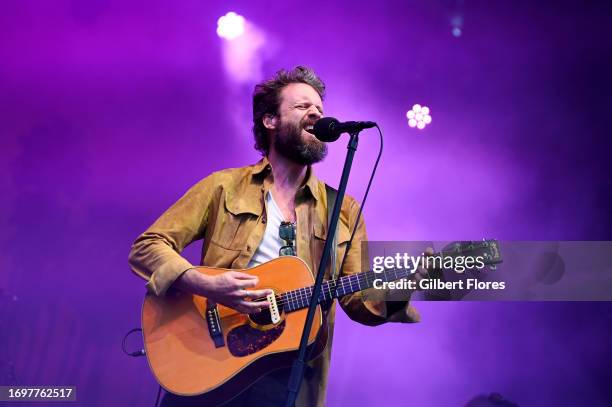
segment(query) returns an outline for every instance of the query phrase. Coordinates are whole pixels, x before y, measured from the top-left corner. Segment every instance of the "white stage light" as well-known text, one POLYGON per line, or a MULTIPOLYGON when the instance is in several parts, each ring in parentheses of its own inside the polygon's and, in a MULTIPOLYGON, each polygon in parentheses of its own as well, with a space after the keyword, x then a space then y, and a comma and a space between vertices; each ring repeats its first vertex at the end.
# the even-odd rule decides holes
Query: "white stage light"
POLYGON ((245 21, 244 17, 234 12, 228 12, 223 16, 218 19, 217 24, 217 33, 219 37, 224 38, 228 40, 232 40, 240 36, 244 33, 245 29, 245 21))
POLYGON ((420 130, 424 129, 424 128, 433 121, 430 114, 430 110, 427 106, 423 106, 419 104, 414 104, 411 109, 406 114, 408 121, 408 125, 412 128, 416 128, 420 130))

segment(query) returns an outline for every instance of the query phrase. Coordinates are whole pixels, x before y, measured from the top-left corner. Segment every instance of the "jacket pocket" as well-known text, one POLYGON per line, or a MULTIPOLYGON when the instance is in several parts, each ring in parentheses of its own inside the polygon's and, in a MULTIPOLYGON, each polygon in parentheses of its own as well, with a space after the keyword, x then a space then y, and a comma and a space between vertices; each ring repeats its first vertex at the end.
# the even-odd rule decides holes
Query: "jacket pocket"
POLYGON ((241 250, 232 249, 224 247, 212 240, 211 240, 206 251, 204 258, 204 266, 223 268, 231 268, 231 265, 236 258, 241 254, 241 250))
MULTIPOLYGON (((337 236, 336 259, 336 277, 338 277, 338 272, 347 247, 348 242, 350 239, 350 232, 347 226, 343 223, 339 222, 338 234, 337 236)), ((327 226, 320 225, 320 227, 315 226, 313 232, 314 236, 315 254, 314 262, 318 265, 320 258, 322 255, 327 236, 326 230, 327 226)), ((326 273, 326 278, 330 278, 329 273, 326 273)), ((350 250, 353 251, 354 247, 350 250)))

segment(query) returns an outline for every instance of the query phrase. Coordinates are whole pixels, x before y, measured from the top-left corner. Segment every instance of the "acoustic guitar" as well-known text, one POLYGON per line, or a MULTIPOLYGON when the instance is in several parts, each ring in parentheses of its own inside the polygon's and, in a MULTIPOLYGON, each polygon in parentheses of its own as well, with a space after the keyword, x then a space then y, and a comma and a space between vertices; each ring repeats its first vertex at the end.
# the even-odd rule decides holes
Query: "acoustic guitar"
MULTIPOLYGON (((163 388, 175 394, 187 396, 202 395, 206 405, 218 405, 231 399, 270 371, 289 366, 296 356, 313 288, 314 277, 307 265, 299 257, 285 256, 243 271, 259 277, 259 284, 255 289, 270 289, 274 292, 266 298, 271 306, 255 314, 243 314, 222 305, 209 305, 206 298, 171 289, 163 298, 147 293, 142 310, 142 328, 147 359, 154 376, 163 388)), ((370 271, 347 275, 334 280, 324 281, 313 326, 309 336, 309 353, 312 359, 321 353, 327 341, 321 306, 346 295, 371 288, 375 280, 392 281, 412 277, 409 269, 395 269, 377 273, 370 271)), ((436 255, 451 256, 482 256, 486 265, 501 263, 498 241, 484 240, 479 242, 458 242, 436 255)), ((203 266, 195 269, 207 275, 217 275, 230 270, 203 266)))

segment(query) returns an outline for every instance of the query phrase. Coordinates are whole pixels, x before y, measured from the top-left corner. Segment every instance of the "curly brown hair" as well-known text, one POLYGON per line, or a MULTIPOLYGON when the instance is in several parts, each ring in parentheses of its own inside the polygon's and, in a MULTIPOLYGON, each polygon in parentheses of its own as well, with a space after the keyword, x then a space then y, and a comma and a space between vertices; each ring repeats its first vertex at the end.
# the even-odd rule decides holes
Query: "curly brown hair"
POLYGON ((304 83, 312 86, 323 100, 325 93, 325 84, 316 74, 311 68, 304 66, 297 66, 289 71, 282 69, 277 72, 273 77, 256 85, 253 94, 253 132, 255 140, 255 148, 265 155, 269 154, 270 144, 270 140, 267 130, 263 124, 263 119, 266 114, 277 115, 280 104, 280 92, 286 86, 292 83, 304 83))

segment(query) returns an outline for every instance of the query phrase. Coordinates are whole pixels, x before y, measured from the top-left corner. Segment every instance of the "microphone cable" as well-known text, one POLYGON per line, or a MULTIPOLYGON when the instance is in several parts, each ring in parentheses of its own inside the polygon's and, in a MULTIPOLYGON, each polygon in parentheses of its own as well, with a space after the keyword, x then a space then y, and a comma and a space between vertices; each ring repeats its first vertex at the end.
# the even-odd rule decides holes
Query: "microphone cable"
MULTIPOLYGON (((127 355, 131 357, 139 357, 147 355, 145 349, 139 349, 141 350, 131 352, 126 349, 126 341, 128 337, 132 334, 136 332, 142 332, 142 328, 133 328, 127 332, 124 336, 122 340, 122 345, 121 345, 123 352, 127 355)), ((155 402, 153 407, 157 407, 159 405, 161 393, 161 385, 159 385, 155 402)))
POLYGON ((137 357, 144 356, 146 355, 146 351, 142 348, 138 351, 130 352, 126 349, 126 341, 129 336, 133 333, 138 332, 142 332, 142 328, 133 328, 124 335, 122 342, 122 349, 125 354, 132 357, 137 357))

